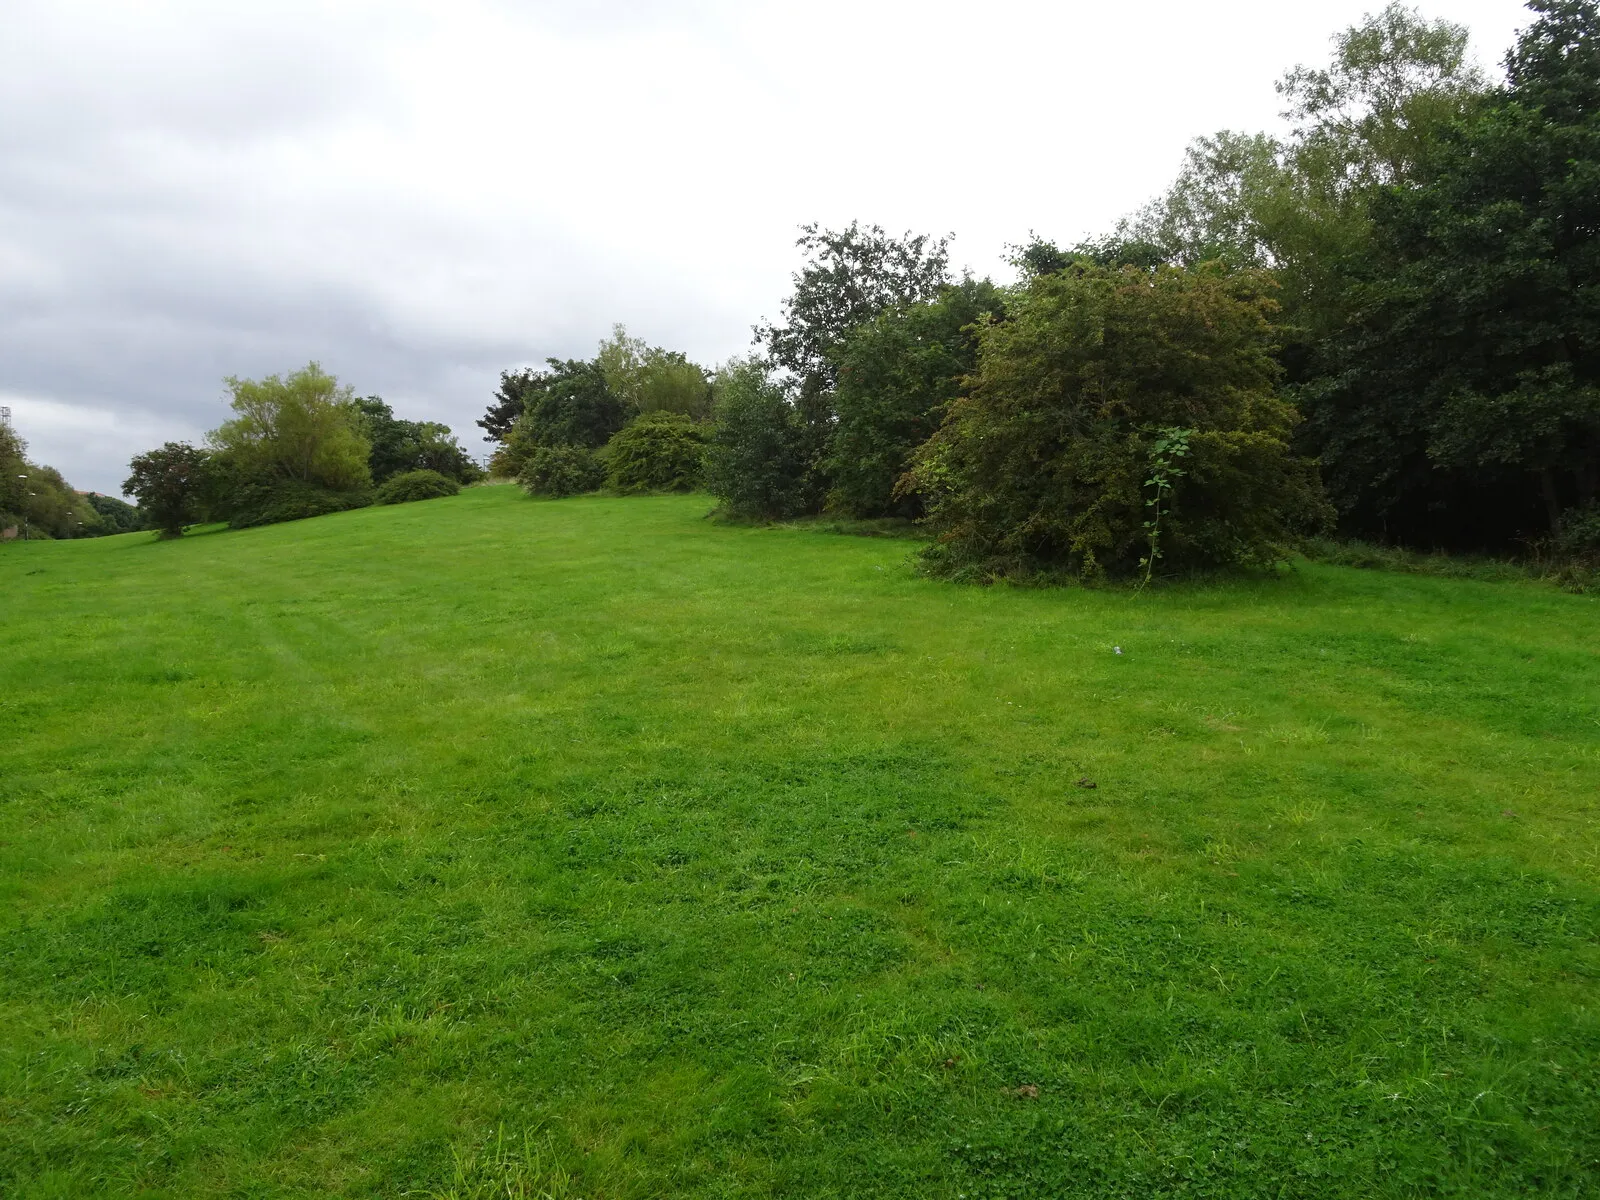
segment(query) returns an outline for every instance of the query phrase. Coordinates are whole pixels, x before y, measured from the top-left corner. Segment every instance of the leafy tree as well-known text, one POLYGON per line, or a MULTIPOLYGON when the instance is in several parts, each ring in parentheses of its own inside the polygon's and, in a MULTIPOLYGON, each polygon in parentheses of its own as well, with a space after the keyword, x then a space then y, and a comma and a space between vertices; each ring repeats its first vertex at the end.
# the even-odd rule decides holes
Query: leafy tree
POLYGON ((715 385, 715 425, 706 460, 706 483, 724 515, 748 519, 780 519, 800 512, 806 467, 804 453, 805 443, 800 418, 781 385, 771 379, 764 364, 755 359, 729 362, 718 375, 715 385))
POLYGON ((230 377, 226 380, 235 416, 210 434, 211 445, 240 480, 255 482, 287 480, 316 485, 335 491, 352 491, 370 486, 369 446, 351 390, 313 364, 285 377, 273 375, 259 381, 230 377))
POLYGON ((452 496, 458 494, 461 488, 459 481, 431 469, 418 469, 395 474, 378 487, 375 497, 377 503, 387 505, 452 496))
POLYGON ((1152 272, 1080 265, 1032 280, 1012 300, 1005 320, 979 326, 979 364, 969 394, 952 401, 940 431, 919 451, 909 483, 924 494, 939 541, 928 559, 933 570, 984 575, 1066 570, 1081 576, 1132 575, 1159 563, 1176 570, 1273 563, 1327 513, 1312 461, 1294 455, 1288 444, 1297 414, 1277 396, 1272 284, 1263 273, 1162 267, 1152 272))
POLYGON ((782 324, 770 322, 755 327, 756 342, 764 346, 773 363, 797 378, 802 394, 830 390, 837 376, 835 354, 851 331, 886 311, 932 300, 948 281, 948 238, 907 234, 897 240, 875 225, 864 228, 854 221, 843 231, 824 230, 815 224, 805 225, 796 243, 807 259, 805 267, 793 276, 794 293, 784 304, 782 324))
POLYGON ((503 372, 501 387, 486 417, 478 422, 503 446, 491 459, 491 470, 498 475, 516 475, 535 448, 567 445, 600 449, 631 415, 625 402, 612 390, 600 361, 547 359, 548 371, 503 372))
POLYGON ((1468 28, 1445 20, 1426 21, 1417 10, 1393 3, 1336 37, 1334 61, 1326 68, 1296 67, 1278 83, 1279 93, 1289 102, 1285 117, 1296 123, 1295 152, 1304 169, 1308 159, 1322 164, 1333 187, 1357 189, 1374 184, 1397 184, 1413 178, 1440 132, 1458 120, 1488 83, 1468 58, 1468 28))
POLYGON ((183 443, 167 442, 161 447, 134 458, 130 464, 130 475, 123 485, 123 493, 137 497, 141 510, 163 538, 181 537, 184 527, 204 518, 206 511, 206 501, 213 483, 214 462, 208 451, 183 443))
POLYGON ((55 469, 33 463, 26 456, 26 443, 9 424, 0 426, 0 528, 19 527, 19 537, 58 539, 94 536, 105 530, 99 516, 85 496, 80 496, 55 469))
POLYGON ((711 404, 711 385, 708 373, 681 353, 650 346, 641 339, 629 337, 624 326, 617 324, 610 338, 602 342, 595 361, 613 394, 620 400, 629 415, 656 412, 678 413, 700 420, 709 416, 711 404))
POLYGON ((20 518, 26 505, 28 488, 25 477, 32 469, 26 458, 26 443, 9 424, 0 424, 0 525, 8 525, 20 518))
POLYGON ((19 481, 26 490, 22 512, 27 536, 37 538, 64 539, 93 536, 102 531, 98 516, 85 497, 78 494, 58 471, 48 466, 24 463, 27 478, 19 481))
POLYGON ((937 430, 946 405, 959 394, 963 379, 977 367, 977 323, 987 314, 1004 315, 1004 299, 992 282, 967 279, 946 287, 937 300, 888 311, 852 332, 837 355, 840 369, 834 402, 838 414, 827 469, 833 483, 828 507, 855 517, 920 516, 920 499, 914 494, 896 493, 896 484, 909 467, 912 453, 937 430))
POLYGON ((784 304, 782 323, 767 322, 755 328, 755 341, 764 347, 772 364, 788 374, 795 382, 798 452, 805 467, 794 501, 804 512, 820 509, 831 486, 826 470, 835 419, 832 396, 839 369, 838 356, 851 332, 883 313, 935 299, 948 280, 948 239, 908 233, 899 239, 888 236, 881 227, 852 224, 843 231, 824 230, 814 224, 804 226, 797 244, 808 261, 794 277, 794 293, 784 304))
POLYGON ((652 411, 638 416, 614 436, 603 451, 607 488, 622 493, 665 491, 691 491, 700 485, 703 476, 707 434, 706 427, 681 412, 652 411))
POLYGON ((1411 535, 1446 540, 1532 534, 1539 524, 1559 533, 1564 509, 1590 506, 1600 491, 1600 311, 1592 299, 1600 282, 1600 11, 1591 0, 1534 0, 1539 15, 1507 60, 1508 80, 1420 154, 1410 180, 1379 192, 1373 206, 1373 251, 1361 275, 1351 319, 1323 348, 1323 379, 1307 392, 1312 433, 1328 464, 1335 497, 1362 523, 1392 522, 1411 535))
POLYGON ((549 359, 551 369, 543 375, 537 387, 531 386, 524 391, 524 411, 514 427, 514 432, 538 447, 573 446, 594 450, 603 446, 624 423, 626 412, 620 399, 612 392, 600 367, 595 362, 549 359))
POLYGON ((100 520, 100 532, 107 534, 116 534, 136 531, 148 528, 145 515, 140 509, 117 498, 99 494, 90 494, 85 499, 97 514, 100 520))
POLYGON ((381 483, 397 474, 418 470, 428 470, 450 477, 460 483, 474 482, 483 477, 483 471, 457 442, 449 427, 441 423, 396 418, 390 406, 379 397, 369 396, 354 401, 362 419, 362 429, 370 443, 369 468, 374 483, 381 483))
POLYGON ((1286 139, 1227 131, 1195 140, 1171 189, 1107 238, 1079 249, 1101 265, 1153 265, 1152 257, 1184 267, 1219 259, 1234 267, 1271 267, 1279 273, 1287 328, 1286 364, 1293 378, 1302 374, 1314 340, 1341 328, 1348 309, 1348 276, 1369 254, 1371 201, 1376 187, 1412 180, 1426 148, 1469 109, 1486 84, 1467 58, 1467 28, 1444 20, 1428 21, 1414 10, 1393 3, 1335 38, 1333 60, 1324 67, 1297 66, 1277 84, 1294 132, 1286 139))
POLYGON ((499 387, 484 417, 475 423, 486 431, 485 441, 503 443, 524 411, 528 392, 542 386, 545 375, 530 368, 517 371, 502 371, 499 387))
POLYGON ((567 444, 535 446, 518 476, 518 482, 529 495, 547 498, 558 498, 589 493, 598 490, 604 482, 605 469, 595 451, 583 446, 567 444))

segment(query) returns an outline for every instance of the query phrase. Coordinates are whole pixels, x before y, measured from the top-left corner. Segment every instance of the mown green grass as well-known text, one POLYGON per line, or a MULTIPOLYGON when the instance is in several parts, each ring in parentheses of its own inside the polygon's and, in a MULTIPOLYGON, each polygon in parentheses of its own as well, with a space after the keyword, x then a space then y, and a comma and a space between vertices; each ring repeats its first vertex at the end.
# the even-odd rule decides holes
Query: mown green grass
POLYGON ((1600 607, 1590 595, 1306 565, 1275 579, 1144 593, 960 588, 914 577, 905 541, 710 524, 703 497, 533 502, 506 487, 449 499, 157 544, 144 536, 3 548, 0 561, 0 1194, 11 1196, 1585 1196, 1600 1188, 1600 827, 1600 607))

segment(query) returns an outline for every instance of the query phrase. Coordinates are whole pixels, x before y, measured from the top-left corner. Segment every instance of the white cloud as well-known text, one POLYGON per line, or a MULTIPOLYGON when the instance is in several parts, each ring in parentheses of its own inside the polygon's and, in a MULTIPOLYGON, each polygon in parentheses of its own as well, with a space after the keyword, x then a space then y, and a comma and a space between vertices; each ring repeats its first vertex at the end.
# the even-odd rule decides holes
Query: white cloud
MULTIPOLYGON (((82 487, 114 489, 130 455, 169 437, 193 436, 221 420, 221 376, 283 371, 315 358, 362 392, 380 392, 402 412, 450 421, 468 442, 501 366, 589 352, 614 321, 708 361, 744 350, 752 321, 776 312, 787 285, 797 224, 876 221, 894 230, 955 231, 957 261, 998 272, 1004 247, 1034 230, 1067 241, 1102 229, 1164 186, 1191 137, 1223 127, 1264 128, 1275 121, 1274 79, 1295 62, 1323 60, 1330 36, 1378 0, 1292 6, 1258 0, 1146 4, 889 2, 735 3, 730 0, 493 3, 434 0, 119 4, 57 1, 8 5, 8 37, 0 42, 0 388, 19 395, 16 420, 37 451, 82 487)), ((1526 16, 1514 0, 1459 0, 1440 12, 1474 27, 1482 58, 1496 60, 1526 16)))

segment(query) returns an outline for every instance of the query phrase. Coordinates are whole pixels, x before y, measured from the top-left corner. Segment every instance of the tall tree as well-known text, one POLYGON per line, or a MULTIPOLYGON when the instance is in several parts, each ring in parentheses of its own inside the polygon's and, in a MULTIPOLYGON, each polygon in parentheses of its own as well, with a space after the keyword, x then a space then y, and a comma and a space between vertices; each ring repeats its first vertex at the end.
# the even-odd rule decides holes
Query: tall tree
POLYGON ((370 485, 369 445, 352 392, 314 363, 282 378, 274 374, 259 381, 227 377, 234 416, 208 435, 212 446, 239 478, 253 481, 286 480, 316 485, 335 491, 353 490, 370 485))
POLYGON ((1383 514, 1455 497, 1458 521, 1469 514, 1497 522, 1501 536, 1533 533, 1527 522, 1538 513, 1549 530, 1559 531, 1564 510, 1593 504, 1600 489, 1600 182, 1600 11, 1592 0, 1533 0, 1538 15, 1507 60, 1508 84, 1485 98, 1420 157, 1413 181, 1384 189, 1373 209, 1374 249, 1348 330, 1328 345, 1327 376, 1311 412, 1337 490, 1383 514))
POLYGON ((881 227, 853 222, 847 229, 833 232, 808 223, 796 243, 807 262, 793 277, 794 291, 784 305, 782 322, 766 322, 755 327, 755 342, 764 347, 773 364, 795 377, 803 394, 830 390, 837 377, 836 353, 850 332, 883 312, 934 299, 948 281, 948 238, 908 234, 893 239, 881 227))
POLYGON ((821 508, 832 483, 827 471, 835 417, 831 394, 838 378, 840 352, 852 332, 881 314, 935 299, 948 280, 948 237, 906 234, 896 239, 876 225, 863 227, 856 221, 840 232, 806 224, 797 243, 807 262, 793 277, 794 291, 784 304, 782 322, 767 322, 754 327, 755 343, 764 347, 771 363, 794 380, 801 458, 806 467, 797 502, 804 512, 821 508))

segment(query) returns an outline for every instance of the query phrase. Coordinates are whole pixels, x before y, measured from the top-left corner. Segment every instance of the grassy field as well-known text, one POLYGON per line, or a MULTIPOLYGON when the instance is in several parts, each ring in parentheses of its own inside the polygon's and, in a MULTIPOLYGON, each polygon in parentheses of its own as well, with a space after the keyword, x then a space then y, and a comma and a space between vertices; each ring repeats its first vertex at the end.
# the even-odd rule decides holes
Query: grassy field
POLYGON ((532 502, 504 486, 444 500, 157 544, 145 536, 0 547, 0 1195, 20 1197, 145 1196, 729 1197, 1596 1196, 1600 1173, 1600 603, 1528 584, 1483 584, 1304 565, 1273 580, 1133 593, 960 588, 914 577, 907 542, 712 524, 704 497, 532 502))

